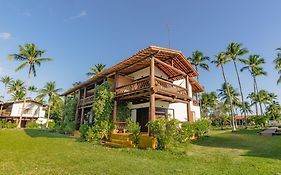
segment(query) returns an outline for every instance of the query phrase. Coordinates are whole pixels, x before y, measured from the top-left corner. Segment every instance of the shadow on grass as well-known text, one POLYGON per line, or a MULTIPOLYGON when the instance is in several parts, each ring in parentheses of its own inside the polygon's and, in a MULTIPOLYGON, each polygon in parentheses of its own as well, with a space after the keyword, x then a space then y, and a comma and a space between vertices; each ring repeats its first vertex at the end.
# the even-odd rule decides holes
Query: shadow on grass
POLYGON ((54 138, 72 138, 69 136, 65 135, 54 132, 49 131, 51 130, 39 129, 24 129, 25 132, 28 136, 33 137, 39 137, 54 138))
POLYGON ((281 136, 273 136, 271 137, 261 136, 257 133, 261 131, 260 129, 252 129, 244 130, 246 129, 242 129, 236 132, 227 131, 217 134, 213 134, 207 137, 204 137, 197 141, 193 142, 193 144, 209 147, 225 148, 246 150, 247 152, 243 156, 261 157, 281 160, 281 136))

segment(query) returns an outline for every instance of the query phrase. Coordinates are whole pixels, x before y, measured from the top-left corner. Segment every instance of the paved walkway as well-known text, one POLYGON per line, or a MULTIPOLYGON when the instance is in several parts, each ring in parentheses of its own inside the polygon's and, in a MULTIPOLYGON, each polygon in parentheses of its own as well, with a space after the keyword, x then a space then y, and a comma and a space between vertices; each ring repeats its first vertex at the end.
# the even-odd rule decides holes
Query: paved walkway
POLYGON ((271 127, 267 129, 259 133, 263 136, 271 136, 277 131, 278 127, 271 127))

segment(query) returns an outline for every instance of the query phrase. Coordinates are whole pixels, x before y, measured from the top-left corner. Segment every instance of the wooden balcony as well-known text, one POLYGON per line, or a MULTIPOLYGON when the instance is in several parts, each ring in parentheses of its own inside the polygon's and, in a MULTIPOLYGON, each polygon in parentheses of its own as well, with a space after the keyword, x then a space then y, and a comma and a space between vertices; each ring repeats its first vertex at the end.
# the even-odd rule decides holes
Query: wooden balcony
MULTIPOLYGON (((175 98, 184 99, 188 99, 188 89, 185 88, 174 84, 172 82, 165 80, 161 78, 155 77, 155 84, 154 89, 153 89, 156 94, 159 94, 175 98)), ((150 77, 145 77, 145 78, 138 80, 126 85, 116 88, 116 96, 119 97, 129 96, 134 94, 141 93, 149 92, 150 90, 150 77)))
POLYGON ((92 105, 94 101, 95 97, 94 95, 87 97, 83 99, 80 99, 79 102, 79 107, 82 106, 92 105))
POLYGON ((193 106, 200 106, 200 101, 198 100, 193 100, 193 106))
POLYGON ((1 113, 1 117, 9 117, 11 114, 11 112, 2 111, 4 112, 1 113))

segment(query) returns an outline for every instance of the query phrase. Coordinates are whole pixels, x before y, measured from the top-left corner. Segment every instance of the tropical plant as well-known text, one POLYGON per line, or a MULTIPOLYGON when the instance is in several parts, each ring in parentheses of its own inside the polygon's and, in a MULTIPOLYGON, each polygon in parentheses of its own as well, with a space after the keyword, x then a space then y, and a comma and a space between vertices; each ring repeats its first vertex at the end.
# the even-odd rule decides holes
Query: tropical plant
POLYGON ((139 144, 140 140, 141 133, 140 130, 141 128, 139 124, 138 123, 131 120, 127 120, 128 125, 127 127, 128 131, 130 134, 130 138, 135 146, 137 146, 139 144))
POLYGON ((18 79, 19 80, 12 80, 8 86, 8 92, 11 93, 11 100, 15 101, 22 100, 25 98, 24 83, 23 81, 18 79))
POLYGON ((277 70, 279 75, 280 75, 277 81, 277 84, 281 83, 281 48, 277 48, 276 50, 278 51, 276 59, 274 61, 275 65, 275 69, 277 70))
MULTIPOLYGON (((237 66, 237 60, 239 60, 240 59, 238 57, 242 56, 248 53, 249 52, 246 48, 242 48, 242 44, 240 43, 231 42, 228 46, 227 48, 226 55, 230 58, 232 59, 234 66, 238 83, 239 84, 239 88, 242 102, 242 106, 243 105, 245 104, 243 91, 239 73, 237 66)), ((246 113, 244 113, 244 116, 246 120, 246 113)), ((246 126, 247 128, 247 124, 246 122, 246 126)), ((244 106, 242 107, 245 108, 244 106)))
MULTIPOLYGON (((239 70, 241 71, 248 70, 252 76, 254 83, 254 93, 256 94, 259 101, 260 111, 261 111, 261 115, 263 115, 263 112, 260 99, 258 92, 258 87, 256 78, 257 76, 266 75, 266 73, 261 66, 261 65, 265 64, 265 60, 258 55, 250 55, 248 59, 239 59, 240 61, 246 65, 239 70)), ((258 115, 258 114, 259 113, 255 114, 258 115)))
POLYGON ((28 87, 28 91, 30 92, 30 98, 32 95, 32 93, 34 93, 38 92, 38 88, 37 88, 33 85, 28 87))
POLYGON ((98 73, 104 70, 106 66, 107 65, 101 64, 95 64, 94 66, 89 68, 90 72, 89 72, 85 74, 89 77, 92 77, 98 73))
POLYGON ((205 62, 209 61, 209 57, 207 56, 203 56, 205 55, 201 52, 197 50, 191 53, 193 54, 191 56, 187 58, 196 69, 198 71, 199 68, 201 68, 207 71, 209 71, 209 65, 205 62))
POLYGON ((13 79, 14 78, 12 78, 9 76, 3 76, 2 78, 1 76, 0 82, 1 82, 4 84, 5 90, 4 96, 3 97, 5 101, 5 95, 8 94, 8 89, 7 89, 9 84, 11 84, 13 79))
POLYGON ((214 109, 214 108, 217 104, 218 102, 218 98, 216 92, 212 91, 213 92, 207 93, 208 92, 202 93, 201 97, 200 101, 201 99, 201 107, 200 105, 201 109, 201 113, 203 117, 203 118, 207 118, 208 117, 213 113, 214 109))
POLYGON ((279 103, 275 101, 274 102, 268 105, 266 109, 266 114, 273 120, 277 120, 281 119, 281 107, 279 103))
POLYGON ((233 110, 233 102, 228 85, 227 79, 225 74, 224 67, 223 65, 231 61, 226 57, 225 53, 221 52, 219 54, 215 56, 217 58, 211 62, 217 65, 216 66, 221 68, 223 77, 224 78, 224 82, 226 86, 226 91, 228 96, 230 109, 230 115, 232 118, 232 130, 235 131, 237 130, 235 123, 235 118, 233 110))
POLYGON ((48 110, 47 119, 46 128, 48 128, 48 125, 50 117, 50 113, 51 109, 54 105, 56 100, 61 100, 58 93, 63 89, 59 88, 56 88, 56 84, 53 80, 53 82, 47 82, 45 86, 43 87, 45 88, 40 89, 39 92, 40 95, 37 97, 40 99, 42 99, 46 97, 48 98, 48 110))
MULTIPOLYGON (((30 44, 25 44, 25 46, 24 47, 20 45, 19 47, 20 53, 18 54, 13 54, 9 55, 9 59, 23 62, 16 68, 16 71, 22 70, 24 68, 28 66, 27 85, 26 83, 25 93, 28 97, 28 90, 30 82, 30 79, 33 74, 34 78, 37 74, 36 70, 36 66, 41 66, 42 63, 46 61, 50 61, 52 60, 51 58, 47 58, 41 57, 45 52, 44 50, 38 50, 36 45, 34 43, 30 44)), ((19 127, 20 129, 21 125, 23 110, 22 110, 18 125, 18 129, 19 127)), ((26 95, 24 98, 23 107, 23 109, 25 108, 26 99, 26 95)))

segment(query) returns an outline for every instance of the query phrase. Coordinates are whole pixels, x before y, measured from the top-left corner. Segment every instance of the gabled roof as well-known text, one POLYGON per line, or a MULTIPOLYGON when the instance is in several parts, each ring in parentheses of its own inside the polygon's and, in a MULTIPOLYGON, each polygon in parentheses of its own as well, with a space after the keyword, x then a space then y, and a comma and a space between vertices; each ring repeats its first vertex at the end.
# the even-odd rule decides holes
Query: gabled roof
MULTIPOLYGON (((98 79, 109 75, 113 73, 118 72, 124 75, 127 75, 142 69, 149 66, 150 64, 149 58, 153 56, 154 57, 168 64, 169 64, 185 73, 190 77, 194 77, 200 75, 194 68, 191 64, 186 58, 180 51, 154 46, 149 46, 121 62, 97 74, 93 77, 78 85, 61 94, 62 96, 67 95, 73 92, 94 82, 98 79)), ((175 80, 182 79, 182 77, 176 72, 171 69, 160 64, 156 64, 157 67, 166 74, 167 74, 170 79, 175 80)))

